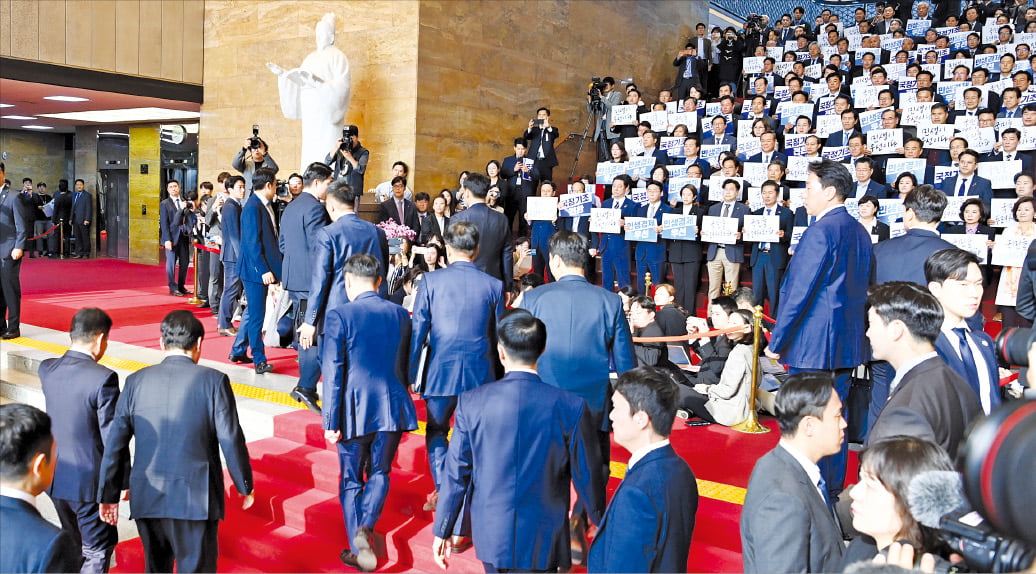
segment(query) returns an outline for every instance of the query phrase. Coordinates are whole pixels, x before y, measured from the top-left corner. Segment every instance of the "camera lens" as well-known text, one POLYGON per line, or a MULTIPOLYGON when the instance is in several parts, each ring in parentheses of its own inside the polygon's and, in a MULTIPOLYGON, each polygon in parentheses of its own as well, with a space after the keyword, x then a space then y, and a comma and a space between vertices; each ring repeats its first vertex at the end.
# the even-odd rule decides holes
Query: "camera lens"
POLYGON ((995 344, 998 357, 1010 365, 1021 366, 1028 366, 1028 352, 1036 334, 1032 328, 1013 328, 1002 331, 997 337, 995 344))

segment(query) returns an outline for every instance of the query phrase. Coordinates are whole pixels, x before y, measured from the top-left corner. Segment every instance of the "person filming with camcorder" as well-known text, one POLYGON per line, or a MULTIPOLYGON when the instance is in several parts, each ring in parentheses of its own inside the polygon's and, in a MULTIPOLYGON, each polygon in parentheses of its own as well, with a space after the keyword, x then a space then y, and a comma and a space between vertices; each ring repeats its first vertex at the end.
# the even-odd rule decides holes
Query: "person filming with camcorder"
POLYGON ((244 144, 232 161, 232 167, 241 173, 246 183, 246 200, 252 189, 252 178, 257 168, 269 168, 275 173, 279 171, 279 166, 269 154, 269 145, 259 135, 259 125, 252 125, 252 136, 246 139, 244 144))
POLYGON ((334 169, 333 178, 344 177, 349 185, 354 189, 364 189, 364 178, 369 160, 369 151, 361 145, 358 136, 358 127, 354 125, 348 125, 343 128, 342 137, 337 140, 325 159, 325 163, 334 169))

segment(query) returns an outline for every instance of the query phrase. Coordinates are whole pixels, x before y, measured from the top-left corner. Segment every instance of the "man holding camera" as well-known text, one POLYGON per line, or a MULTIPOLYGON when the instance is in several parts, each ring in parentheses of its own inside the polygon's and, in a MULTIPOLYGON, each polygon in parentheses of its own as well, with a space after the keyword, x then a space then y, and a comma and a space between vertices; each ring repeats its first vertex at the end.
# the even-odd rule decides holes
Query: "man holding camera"
POLYGON ((678 71, 674 86, 680 100, 684 100, 689 96, 689 92, 692 87, 697 88, 700 94, 705 92, 704 79, 708 72, 707 62, 698 57, 697 43, 693 40, 689 40, 684 49, 677 54, 672 64, 678 71))
POLYGON ((180 197, 180 183, 176 180, 170 180, 167 184, 168 197, 160 203, 160 235, 166 254, 166 270, 169 295, 182 296, 193 294, 185 286, 190 255, 190 231, 193 226, 193 202, 186 201, 180 197), (179 272, 174 274, 179 264, 179 272))
POLYGON ((550 125, 550 109, 541 106, 537 111, 537 118, 529 121, 529 125, 524 133, 524 137, 529 143, 529 153, 535 162, 535 166, 539 172, 541 180, 552 180, 552 170, 559 164, 554 150, 560 135, 558 128, 550 125))
POLYGON ((258 126, 253 126, 253 137, 246 139, 244 147, 238 152, 232 162, 232 167, 240 172, 245 179, 246 187, 246 199, 250 196, 252 189, 252 179, 256 169, 265 168, 272 170, 276 174, 280 168, 269 154, 268 144, 258 136, 258 126))
POLYGON ((617 140, 618 134, 609 129, 609 120, 612 107, 620 104, 622 99, 621 94, 614 90, 615 79, 609 76, 599 80, 594 78, 587 96, 588 105, 588 111, 595 111, 595 106, 600 106, 596 111, 600 112, 599 120, 594 130, 594 140, 598 142, 598 161, 607 161, 609 156, 608 149, 612 141, 617 140))
POLYGON ((334 168, 333 176, 335 180, 343 176, 353 189, 364 190, 364 178, 369 159, 369 151, 361 145, 358 139, 358 127, 354 125, 348 125, 343 128, 343 137, 335 141, 335 145, 325 159, 325 163, 334 168))

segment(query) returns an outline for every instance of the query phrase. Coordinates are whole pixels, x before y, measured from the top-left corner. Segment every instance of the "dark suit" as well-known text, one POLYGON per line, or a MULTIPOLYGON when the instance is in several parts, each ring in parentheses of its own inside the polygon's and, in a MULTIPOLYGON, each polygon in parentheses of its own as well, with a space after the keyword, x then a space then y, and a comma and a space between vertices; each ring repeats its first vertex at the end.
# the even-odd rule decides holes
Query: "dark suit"
POLYGON ((940 238, 938 233, 926 229, 914 228, 909 230, 904 235, 880 243, 874 246, 873 251, 875 261, 874 270, 874 284, 880 284, 892 281, 909 281, 922 286, 927 286, 924 270, 924 264, 928 257, 937 251, 945 249, 955 249, 954 245, 940 238))
MULTIPOLYGON (((780 285, 788 262, 788 251, 794 226, 794 215, 790 209, 779 204, 769 210, 771 215, 778 215, 780 224, 780 229, 784 231, 784 235, 779 242, 768 243, 767 249, 762 249, 762 243, 756 242, 752 243, 750 262, 752 269, 752 284, 755 297, 755 304, 762 305, 764 299, 768 299, 770 303, 770 314, 775 315, 778 309, 780 285)), ((767 207, 752 212, 753 215, 766 215, 767 207)))
MULTIPOLYGON (((451 222, 466 221, 476 224, 480 235, 478 252, 474 260, 475 265, 482 271, 502 281, 510 276, 513 265, 513 252, 514 248, 506 216, 488 207, 484 202, 479 202, 456 214, 451 218, 451 222)), ((523 204, 522 213, 525 211, 523 204)))
MULTIPOLYGON (((979 351, 976 361, 976 368, 981 370, 984 365, 990 387, 986 391, 986 398, 991 411, 1001 404, 998 366, 995 348, 992 338, 983 331, 976 329, 968 331, 968 337, 979 351), (978 358, 983 362, 980 366, 977 362, 978 358)), ((965 366, 958 349, 960 342, 959 338, 955 336, 952 340, 944 333, 940 333, 935 345, 937 353, 950 368, 959 375, 975 392, 980 398, 982 391, 980 381, 972 377, 965 366)))
POLYGON ((695 477, 686 462, 676 454, 672 446, 666 445, 649 452, 629 470, 612 497, 591 548, 587 568, 587 572, 685 572, 698 503, 698 495, 695 477))
POLYGON ((29 232, 27 225, 28 210, 17 192, 0 182, 0 331, 20 331, 20 306, 21 298, 20 275, 21 258, 12 259, 12 251, 16 249, 25 250, 29 232))
MULTIPOLYGON (((676 303, 693 314, 696 310, 697 302, 697 295, 700 284, 702 254, 702 245, 698 240, 668 240, 668 259, 672 271, 676 293, 676 303)), ((702 211, 698 206, 692 206, 687 214, 696 216, 696 225, 700 230, 702 211)), ((673 208, 671 212, 677 214, 684 214, 684 204, 680 203, 673 208)))
POLYGON ((253 193, 246 201, 241 213, 241 249, 237 266, 248 303, 241 321, 241 327, 235 339, 231 351, 231 355, 245 355, 248 348, 251 347, 255 364, 266 362, 265 349, 262 337, 262 329, 266 308, 267 285, 263 283, 263 274, 273 273, 275 282, 282 278, 282 259, 276 229, 271 215, 257 193, 253 193))
POLYGON ((228 198, 224 204, 221 213, 221 231, 223 240, 220 257, 224 265, 224 289, 220 299, 220 304, 218 318, 218 327, 222 329, 231 328, 234 309, 242 290, 242 284, 238 270, 237 263, 241 247, 241 204, 235 198, 228 198))
POLYGON ((406 309, 381 298, 372 290, 359 295, 355 300, 330 310, 326 318, 323 357, 324 387, 322 408, 324 430, 341 431, 341 439, 337 444, 341 473, 339 496, 345 519, 348 537, 353 553, 359 552, 353 541, 359 527, 373 528, 380 516, 389 487, 389 475, 402 432, 417 429, 417 417, 413 402, 406 388, 411 322, 406 309))
MULTIPOLYGON (((709 301, 720 295, 724 280, 730 281, 737 284, 740 276, 741 265, 744 261, 744 245, 739 239, 736 243, 729 245, 721 245, 714 243, 709 243, 706 249, 707 268, 709 279, 709 301), (724 259, 717 260, 722 246, 724 259)), ((726 216, 738 219, 738 231, 742 229, 744 216, 750 213, 749 207, 742 203, 735 200, 726 216)), ((708 216, 722 217, 724 204, 720 202, 709 207, 708 216)))
MULTIPOLYGON (((665 282, 664 264, 666 257, 666 242, 658 236, 655 243, 645 242, 635 242, 634 257, 636 262, 638 281, 638 289, 646 284, 646 272, 650 271, 652 275, 652 282, 657 285, 665 282)), ((654 217, 657 225, 661 225, 663 214, 672 212, 667 203, 660 201, 655 210, 654 217)), ((637 217, 647 218, 651 205, 638 206, 637 217)))
MULTIPOLYGON (((509 231, 517 214, 518 218, 519 235, 525 235, 528 224, 520 214, 524 214, 527 209, 526 204, 528 197, 536 195, 536 184, 541 179, 539 171, 534 164, 529 173, 529 179, 523 178, 520 172, 516 171, 515 166, 522 158, 511 156, 504 159, 501 164, 500 178, 506 181, 512 192, 504 206, 508 224, 507 228, 509 231)), ((525 157, 532 159, 528 153, 525 157)))
POLYGON ((172 197, 168 197, 160 203, 160 240, 163 245, 167 242, 171 243, 171 249, 165 251, 166 271, 168 286, 170 293, 177 291, 186 292, 186 281, 190 256, 190 234, 193 218, 184 199, 179 199, 180 206, 178 210, 172 197), (175 272, 178 264, 179 272, 175 272))
POLYGON ((418 243, 423 245, 427 243, 431 237, 437 235, 441 238, 444 236, 445 230, 449 226, 450 218, 444 214, 443 219, 443 225, 440 225, 434 214, 429 214, 422 222, 418 243))
POLYGON ((955 460, 967 428, 971 421, 983 414, 976 392, 940 358, 933 357, 924 361, 907 372, 891 394, 880 415, 870 430, 867 439, 868 445, 883 438, 899 435, 908 435, 931 441, 939 445, 955 460))
POLYGON ((879 199, 889 197, 889 187, 880 183, 873 178, 868 181, 865 190, 865 192, 861 193, 857 183, 853 184, 851 197, 859 199, 866 195, 873 195, 879 199))
MULTIPOLYGON (((681 101, 687 98, 691 87, 697 87, 700 93, 705 93, 704 85, 708 72, 708 56, 699 54, 702 57, 679 56, 673 60, 673 66, 677 68, 676 78, 674 84, 675 96, 681 101), (684 77, 689 65, 692 76, 684 77)), ((705 40, 708 50, 711 51, 711 40, 705 40)))
POLYGON ((849 140, 852 136, 862 133, 858 130, 855 129, 850 132, 849 137, 845 137, 845 131, 840 130, 830 134, 825 142, 824 147, 830 147, 832 148, 848 146, 849 140))
POLYGON ((558 164, 555 148, 560 138, 560 132, 558 128, 553 126, 545 129, 540 126, 535 126, 524 131, 524 137, 529 143, 527 157, 534 159, 536 168, 539 173, 540 180, 552 180, 552 171, 558 164), (543 158, 539 158, 541 148, 543 152, 543 158))
POLYGON ((77 254, 83 257, 89 257, 91 248, 90 229, 90 225, 93 221, 93 216, 92 195, 87 191, 73 191, 72 195, 71 222, 76 240, 77 254))
MULTIPOLYGON (((670 160, 668 156, 667 152, 657 148, 652 151, 650 155, 655 158, 655 166, 664 166, 669 164, 670 160)), ((645 157, 646 151, 637 155, 639 157, 645 157)), ((663 134, 664 136, 664 129, 663 134)))
MULTIPOLYGON (((769 154, 771 156, 769 164, 775 161, 781 162, 786 168, 788 164, 788 159, 787 155, 776 150, 775 150, 769 154)), ((762 152, 754 155, 748 159, 748 162, 763 162, 765 154, 766 153, 762 152)))
POLYGON ((130 457, 129 442, 135 436, 134 462, 129 477, 131 511, 140 531, 144 547, 146 571, 171 573, 174 559, 179 572, 214 572, 216 567, 216 538, 219 520, 224 516, 224 485, 220 449, 226 461, 229 473, 239 494, 250 494, 253 488, 250 461, 228 377, 224 373, 195 364, 189 357, 175 355, 129 376, 118 402, 102 461, 97 499, 101 503, 117 503, 124 479, 123 470, 130 457))
POLYGON ((375 223, 381 223, 389 220, 393 220, 398 224, 404 225, 416 232, 421 231, 421 224, 416 205, 411 201, 404 199, 402 200, 404 204, 403 208, 404 212, 401 218, 395 198, 391 198, 379 204, 379 209, 375 223))
POLYGON ((481 271, 470 261, 454 261, 448 267, 425 274, 414 301, 413 312, 413 334, 410 347, 410 379, 421 386, 420 392, 426 403, 427 419, 426 440, 429 462, 437 489, 442 488, 450 422, 459 394, 492 381, 496 376, 496 345, 495 332, 497 320, 504 310, 503 285, 501 281, 481 271), (428 347, 426 364, 422 365, 421 353, 424 346, 428 347), (418 380, 421 367, 427 372, 423 384, 418 380))
POLYGON ((382 296, 388 295, 384 279, 388 269, 388 243, 384 231, 353 213, 349 213, 319 230, 316 235, 312 274, 303 322, 317 327, 319 333, 323 327, 323 322, 327 312, 348 301, 345 286, 344 262, 356 253, 367 253, 377 258, 381 266, 382 286, 379 292, 382 296))
POLYGON ((42 517, 37 509, 26 501, 6 496, 0 496, 0 571, 24 573, 51 572, 79 572, 81 561, 80 552, 69 535, 42 517))
MULTIPOLYGON (((595 246, 602 261, 602 284, 610 290, 616 281, 620 288, 629 285, 630 267, 630 252, 629 245, 620 228, 620 233, 615 234, 607 233, 597 234, 594 239, 595 246)), ((619 208, 621 210, 623 219, 635 216, 639 206, 631 200, 624 197, 619 208)), ((603 201, 602 208, 611 210, 617 200, 613 197, 603 201)))
POLYGON ((585 401, 566 391, 556 389, 531 372, 509 372, 500 380, 461 394, 458 403, 453 439, 445 463, 446 472, 441 489, 433 533, 445 539, 454 529, 460 518, 463 501, 470 488, 472 532, 477 558, 497 569, 548 570, 571 566, 568 521, 570 480, 581 499, 588 502, 590 520, 599 524, 605 501, 605 479, 597 471, 601 464, 593 417, 585 401))
POLYGON ((839 570, 844 546, 840 529, 831 511, 804 469, 784 447, 779 445, 758 460, 752 472, 740 519, 740 525, 744 571, 750 573, 834 572, 839 570))
MULTIPOLYGON (((780 306, 769 346, 793 372, 818 370, 834 372, 836 389, 844 405, 848 395, 850 370, 865 361, 864 338, 867 291, 871 276, 872 246, 870 234, 839 205, 811 224, 801 238, 789 263, 780 291, 780 306)), ((844 482, 846 447, 844 442, 842 452, 821 460, 821 468, 830 489, 837 493, 844 482)))
POLYGON ((52 485, 48 492, 53 501, 64 531, 70 535, 86 561, 83 572, 107 572, 112 552, 118 540, 117 527, 103 523, 100 519, 96 497, 101 460, 119 395, 118 375, 113 371, 98 364, 92 357, 70 349, 62 357, 47 359, 39 366, 39 375, 46 402, 46 409, 52 420, 52 429, 57 446, 57 464, 52 485))
MULTIPOLYGON (((979 197, 985 202, 987 206, 991 205, 991 200, 993 196, 993 192, 990 180, 980 177, 975 173, 969 179, 965 195, 979 197)), ((941 184, 940 188, 949 198, 958 195, 958 176, 954 176, 944 180, 941 184)))
MULTIPOLYGON (((280 250, 283 256, 282 269, 282 283, 292 301, 295 328, 293 330, 296 346, 298 334, 297 327, 302 324, 304 309, 308 301, 308 294, 313 275, 314 263, 313 255, 317 252, 316 239, 318 232, 330 222, 328 213, 317 197, 309 193, 303 192, 288 204, 280 218, 281 230, 278 240, 280 250)), ((314 345, 305 350, 298 346, 298 359, 300 371, 298 387, 316 391, 316 384, 320 377, 320 360, 319 351, 314 345)))

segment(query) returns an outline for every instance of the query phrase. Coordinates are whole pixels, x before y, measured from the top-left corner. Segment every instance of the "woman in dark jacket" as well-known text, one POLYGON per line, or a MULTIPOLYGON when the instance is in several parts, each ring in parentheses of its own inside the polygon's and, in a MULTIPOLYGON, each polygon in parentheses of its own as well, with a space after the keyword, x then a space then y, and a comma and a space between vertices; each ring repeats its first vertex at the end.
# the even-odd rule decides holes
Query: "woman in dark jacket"
MULTIPOLYGON (((675 303, 690 313, 694 313, 696 309, 696 300, 700 285, 702 254, 702 245, 697 239, 691 240, 674 240, 669 240, 668 260, 672 270, 676 292, 675 303)), ((681 202, 676 205, 671 213, 679 215, 696 215, 695 238, 704 212, 693 202, 698 192, 694 185, 688 183, 680 190, 681 202)))

